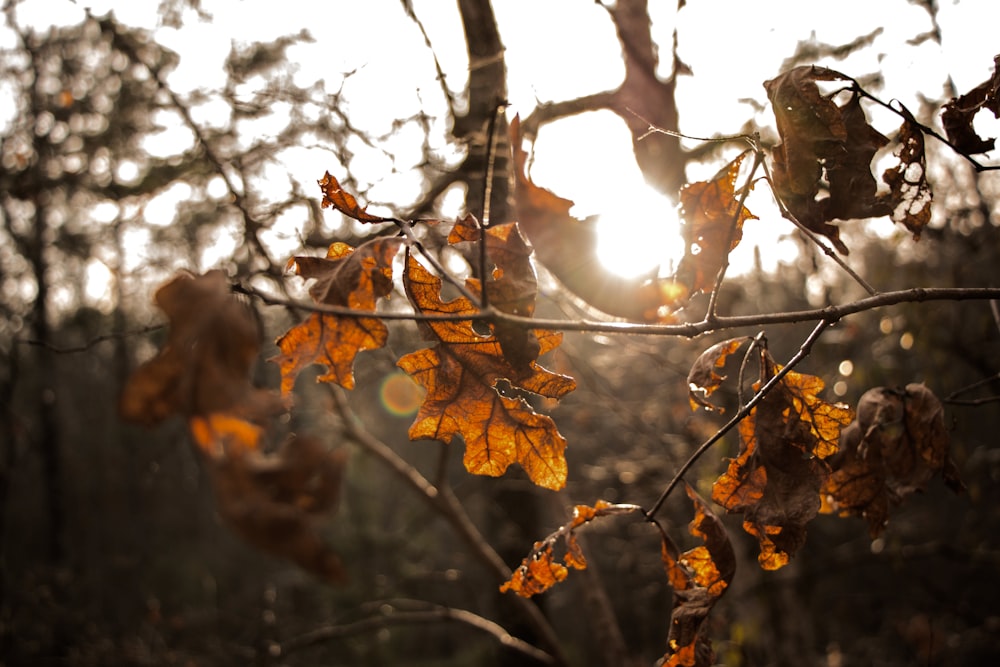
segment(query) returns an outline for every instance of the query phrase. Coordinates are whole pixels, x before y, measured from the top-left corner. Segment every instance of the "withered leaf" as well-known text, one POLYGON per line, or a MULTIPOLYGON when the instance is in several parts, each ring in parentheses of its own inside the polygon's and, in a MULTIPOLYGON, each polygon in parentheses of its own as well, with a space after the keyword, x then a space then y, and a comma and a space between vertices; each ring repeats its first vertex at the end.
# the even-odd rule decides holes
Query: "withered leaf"
POLYGON ((791 69, 764 84, 775 113, 778 131, 782 141, 773 151, 773 188, 790 213, 807 228, 828 238, 842 254, 849 252, 839 237, 839 229, 829 221, 884 216, 892 211, 884 199, 876 196, 877 184, 871 172, 871 162, 878 150, 887 144, 887 139, 868 124, 857 90, 842 107, 833 100, 833 95, 823 95, 816 83, 820 81, 843 82, 848 89, 855 84, 850 77, 824 67, 804 66, 791 69), (820 196, 825 189, 829 196, 820 196))
POLYGON ((270 554, 290 560, 306 570, 327 581, 342 582, 346 577, 339 558, 320 533, 318 522, 335 511, 339 498, 342 474, 348 457, 345 449, 329 450, 318 441, 309 437, 299 436, 290 438, 275 454, 235 451, 210 461, 210 474, 220 516, 239 535, 250 544, 270 554))
POLYGON ((914 238, 918 238, 931 219, 932 192, 926 178, 927 172, 923 134, 914 118, 904 109, 905 119, 900 131, 899 141, 901 145, 898 155, 900 163, 895 167, 885 171, 881 179, 890 186, 889 202, 892 210, 891 215, 892 220, 902 224, 913 233, 914 238))
POLYGON ((707 667, 714 664, 714 655, 709 638, 703 630, 711 609, 727 589, 735 573, 736 562, 735 555, 724 526, 700 496, 689 486, 685 484, 687 493, 695 508, 695 517, 689 526, 691 534, 702 539, 705 543, 681 554, 676 546, 666 533, 661 531, 662 543, 661 554, 668 579, 674 590, 674 601, 664 667, 707 667))
POLYGON ((682 230, 686 245, 685 253, 678 266, 674 280, 686 288, 686 297, 701 292, 710 291, 714 286, 715 278, 732 249, 736 247, 742 238, 743 223, 749 219, 758 219, 734 197, 736 180, 742 161, 749 152, 744 152, 719 171, 712 180, 685 185, 680 192, 682 230))
MULTIPOLYGON (((316 379, 321 382, 332 382, 349 389, 354 387, 353 364, 358 352, 383 347, 388 337, 388 328, 378 318, 356 317, 314 312, 303 322, 293 327, 276 341, 281 353, 269 360, 278 364, 281 372, 281 391, 286 395, 292 391, 296 378, 301 371, 312 364, 327 366, 327 372, 316 379)), ((402 242, 397 238, 377 238, 363 244, 356 249, 340 242, 330 245, 326 258, 296 257, 290 263, 303 278, 317 280, 310 290, 311 297, 319 304, 347 307, 356 310, 374 312, 378 299, 387 296, 392 290, 392 262, 402 242)))
POLYGON ((181 274, 158 289, 155 295, 155 304, 169 317, 170 329, 167 341, 155 357, 140 366, 130 377, 120 398, 119 407, 123 419, 153 425, 174 414, 187 417, 227 414, 234 418, 258 421, 281 411, 284 406, 273 392, 253 388, 249 376, 259 350, 259 333, 256 321, 249 309, 232 294, 225 276, 221 271, 211 271, 201 276, 181 274))
MULTIPOLYGON (((480 242, 480 236, 485 237, 489 273, 484 283, 489 304, 503 312, 528 318, 533 315, 537 293, 537 280, 530 258, 532 250, 521 235, 517 223, 495 224, 482 233, 474 216, 469 214, 455 224, 447 239, 451 245, 466 242, 480 242)), ((493 332, 500 343, 505 358, 520 373, 529 372, 530 364, 538 358, 539 344, 535 331, 500 321, 493 326, 493 332)))
POLYGON ((721 374, 721 370, 725 365, 730 355, 746 342, 751 341, 750 337, 741 337, 723 341, 713 345, 702 353, 691 367, 688 376, 689 400, 692 410, 697 410, 702 407, 708 410, 723 413, 724 409, 707 400, 721 385, 727 377, 721 374))
POLYGON ((586 569, 587 562, 574 531, 585 524, 599 517, 641 512, 641 508, 635 505, 613 504, 599 499, 593 506, 581 505, 575 506, 572 519, 541 541, 535 543, 529 553, 514 571, 509 579, 501 585, 500 592, 513 592, 523 597, 529 597, 544 592, 567 577, 568 568, 580 570, 586 569), (554 546, 561 539, 565 545, 565 552, 562 565, 557 561, 554 554, 554 546))
POLYGON ((995 117, 1000 118, 1000 54, 994 57, 994 71, 992 77, 967 93, 948 102, 942 110, 941 121, 949 140, 954 148, 961 153, 968 156, 993 150, 995 143, 995 138, 984 139, 979 136, 973 126, 974 117, 983 109, 991 110, 995 117))
MULTIPOLYGON (((829 471, 824 460, 836 453, 841 430, 850 423, 854 413, 846 406, 828 403, 817 396, 824 383, 818 378, 792 371, 768 393, 739 425, 741 450, 713 486, 713 499, 731 512, 742 512, 744 517, 743 529, 757 538, 760 545, 759 562, 764 569, 779 569, 804 544, 807 524, 820 509, 819 491, 829 471)), ((767 357, 765 378, 773 376, 780 368, 767 357)))
MULTIPOLYGON (((396 364, 413 377, 427 392, 409 433, 411 439, 436 439, 448 444, 455 435, 461 435, 465 441, 465 467, 470 473, 494 476, 502 475, 513 462, 522 466, 535 484, 552 489, 562 488, 566 480, 565 441, 550 418, 536 413, 525 399, 526 392, 557 399, 576 388, 572 378, 549 372, 533 361, 517 369, 507 360, 497 336, 477 334, 471 319, 451 321, 431 320, 422 323, 425 336, 438 342, 434 347, 408 354, 396 364)), ((440 296, 441 280, 428 272, 414 257, 408 256, 404 282, 411 301, 422 314, 476 315, 478 309, 464 297, 443 303, 440 296)), ((536 330, 540 355, 553 349, 562 341, 559 333, 536 330)))
POLYGON ((598 242, 596 226, 593 221, 575 219, 569 212, 574 203, 536 185, 526 174, 527 155, 522 147, 519 118, 515 117, 509 128, 513 157, 515 178, 514 197, 519 226, 531 242, 538 260, 573 294, 596 309, 613 316, 634 320, 652 321, 657 319, 660 306, 664 305, 663 289, 656 282, 647 278, 624 278, 607 270, 601 263, 597 252, 598 242))
POLYGON ((945 427, 941 403, 924 384, 911 384, 902 389, 879 387, 868 390, 859 401, 856 421, 844 431, 841 442, 842 452, 831 461, 834 470, 822 486, 823 511, 864 517, 868 522, 870 535, 874 538, 881 534, 887 524, 889 511, 914 491, 922 490, 934 473, 941 473, 948 484, 957 491, 963 489, 956 468, 949 458, 950 441, 945 427))
POLYGON ((390 222, 392 219, 366 213, 366 207, 360 206, 355 197, 351 194, 342 189, 337 179, 327 171, 323 178, 318 181, 323 193, 322 208, 332 207, 351 218, 364 223, 373 223, 390 222))

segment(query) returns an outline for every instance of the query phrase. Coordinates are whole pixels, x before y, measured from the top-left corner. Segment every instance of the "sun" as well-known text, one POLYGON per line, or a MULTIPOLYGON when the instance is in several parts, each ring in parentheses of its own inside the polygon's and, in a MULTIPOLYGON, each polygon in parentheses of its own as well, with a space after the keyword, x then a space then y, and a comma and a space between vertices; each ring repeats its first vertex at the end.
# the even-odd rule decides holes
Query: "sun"
POLYGON ((643 183, 638 183, 620 192, 614 208, 598 215, 598 256, 606 269, 623 277, 633 277, 650 274, 671 275, 684 253, 684 244, 680 231, 680 224, 676 203, 643 183))

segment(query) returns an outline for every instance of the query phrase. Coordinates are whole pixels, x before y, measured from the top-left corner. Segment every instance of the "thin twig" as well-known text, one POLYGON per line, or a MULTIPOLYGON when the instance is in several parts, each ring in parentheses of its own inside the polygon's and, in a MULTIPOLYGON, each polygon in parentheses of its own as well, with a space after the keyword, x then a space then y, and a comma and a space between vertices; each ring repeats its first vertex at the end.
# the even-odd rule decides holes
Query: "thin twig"
POLYGON ((68 354, 85 352, 105 341, 122 339, 129 337, 141 335, 161 330, 166 326, 162 324, 157 325, 152 325, 130 331, 114 332, 98 336, 91 339, 82 345, 70 347, 64 347, 58 346, 47 341, 42 341, 31 339, 15 339, 15 343, 44 348, 58 354, 68 354))

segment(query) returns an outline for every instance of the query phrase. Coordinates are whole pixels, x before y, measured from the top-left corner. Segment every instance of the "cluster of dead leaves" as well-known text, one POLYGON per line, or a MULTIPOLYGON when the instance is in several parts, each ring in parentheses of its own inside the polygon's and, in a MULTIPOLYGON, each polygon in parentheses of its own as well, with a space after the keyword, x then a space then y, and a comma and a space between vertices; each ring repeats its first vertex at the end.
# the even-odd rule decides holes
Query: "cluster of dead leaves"
POLYGON ((330 450, 311 437, 291 435, 274 453, 265 452, 265 431, 268 420, 287 409, 279 394, 254 387, 249 378, 259 352, 259 330, 252 312, 232 294, 225 276, 217 270, 198 276, 181 274, 156 292, 155 301, 171 322, 168 338, 158 354, 133 372, 120 398, 120 412, 125 419, 151 425, 177 414, 186 419, 195 444, 207 464, 221 518, 243 538, 266 553, 289 559, 327 581, 338 582, 345 578, 338 556, 321 536, 321 521, 335 511, 346 457, 344 450, 330 450))
MULTIPOLYGON (((926 386, 912 384, 901 390, 878 388, 868 391, 860 400, 857 413, 844 404, 826 402, 819 395, 825 385, 819 377, 788 371, 738 424, 740 450, 713 486, 713 499, 730 513, 742 513, 744 529, 759 540, 759 562, 764 569, 779 569, 805 543, 806 525, 820 512, 865 516, 874 538, 886 525, 889 508, 923 485, 938 471, 953 488, 961 488, 956 469, 947 456, 950 445, 944 426, 941 403, 926 386)), ((719 409, 706 399, 727 379, 721 372, 730 356, 751 338, 739 338, 718 343, 704 353, 694 365, 688 377, 692 408, 719 409)), ((753 386, 756 391, 782 371, 762 347, 760 355, 760 380, 753 386)))

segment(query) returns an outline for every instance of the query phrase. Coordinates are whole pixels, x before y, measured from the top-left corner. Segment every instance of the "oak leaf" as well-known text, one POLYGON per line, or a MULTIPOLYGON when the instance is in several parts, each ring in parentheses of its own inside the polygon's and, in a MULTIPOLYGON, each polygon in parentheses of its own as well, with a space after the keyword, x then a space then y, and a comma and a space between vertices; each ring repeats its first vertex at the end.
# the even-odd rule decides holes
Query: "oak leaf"
POLYGON ((942 110, 941 121, 950 142, 957 151, 966 156, 979 153, 986 153, 995 147, 995 138, 983 139, 978 135, 973 126, 974 117, 983 109, 990 110, 996 118, 1000 118, 1000 54, 994 57, 994 71, 992 77, 965 94, 948 102, 942 110))
POLYGON ((665 667, 707 667, 714 664, 714 653, 709 639, 703 630, 711 609, 728 588, 735 573, 736 561, 734 552, 723 524, 699 495, 685 483, 687 494, 695 508, 695 517, 689 525, 689 532, 705 543, 682 553, 665 532, 661 531, 662 543, 661 554, 668 579, 674 590, 674 601, 668 638, 668 650, 663 663, 665 667))
POLYGON ((776 117, 777 127, 782 142, 772 150, 774 190, 790 213, 805 227, 828 238, 843 255, 849 251, 839 237, 839 229, 831 220, 886 216, 892 210, 884 198, 877 196, 877 184, 871 172, 871 162, 878 150, 889 141, 870 125, 860 104, 860 94, 855 90, 842 106, 833 100, 835 94, 823 95, 816 82, 842 82, 847 90, 857 85, 850 77, 823 67, 804 66, 794 68, 764 83, 776 117), (824 190, 829 196, 820 196, 824 190))
POLYGON ((341 481, 348 454, 345 449, 329 450, 318 441, 308 437, 291 437, 276 453, 232 451, 226 456, 211 459, 209 471, 219 513, 225 522, 248 543, 272 555, 291 560, 304 569, 327 581, 338 583, 345 580, 346 576, 338 556, 321 536, 319 522, 334 512, 339 500, 341 481))
POLYGON ((367 213, 366 208, 361 206, 353 195, 342 189, 337 179, 328 172, 318 182, 323 193, 322 208, 332 207, 351 218, 364 223, 374 223, 391 222, 393 218, 386 218, 367 213))
MULTIPOLYGON (((187 419, 200 418, 212 423, 240 447, 251 448, 256 446, 255 427, 249 422, 258 422, 283 410, 284 406, 274 393, 253 387, 249 378, 259 350, 259 333, 257 323, 250 310, 232 294, 227 279, 221 271, 211 271, 203 275, 181 274, 158 289, 154 298, 156 304, 168 317, 170 324, 167 340, 157 355, 140 366, 128 379, 119 402, 120 414, 127 420, 153 425, 177 413, 187 419)), ((210 442, 197 441, 200 447, 213 447, 210 442)), ((192 426, 204 424, 192 421, 192 426)))
MULTIPOLYGON (((766 395, 739 425, 740 452, 713 486, 713 499, 730 512, 743 512, 745 530, 757 538, 760 546, 759 562, 764 569, 779 569, 804 544, 807 524, 821 508, 819 491, 829 471, 824 460, 836 453, 841 430, 850 423, 854 413, 845 405, 828 403, 817 396, 824 386, 820 378, 791 371, 766 395)), ((781 369, 765 355, 765 378, 771 377, 781 369)))
POLYGON ((587 562, 574 531, 585 524, 602 517, 641 512, 641 508, 635 505, 613 504, 599 499, 593 506, 579 505, 574 507, 572 519, 542 540, 535 543, 529 553, 512 573, 509 579, 501 585, 500 592, 513 592, 523 597, 529 597, 544 592, 567 577, 569 568, 580 570, 586 569, 587 562), (558 562, 554 554, 554 545, 561 540, 565 543, 565 551, 562 564, 558 562))
POLYGON ((688 376, 689 400, 692 410, 697 410, 701 407, 707 410, 723 413, 724 409, 707 400, 721 385, 725 380, 727 376, 721 374, 721 370, 726 364, 730 355, 745 343, 753 339, 746 337, 740 337, 727 340, 713 345, 702 353, 691 367, 688 376))
MULTIPOLYGON (((270 359, 280 366, 282 393, 286 395, 292 391, 296 378, 301 371, 312 364, 324 365, 328 372, 317 377, 317 381, 336 383, 348 389, 354 388, 353 363, 359 351, 381 348, 388 338, 388 329, 380 319, 315 312, 303 322, 293 327, 275 342, 282 353, 270 359)), ((378 299, 387 296, 392 291, 392 262, 402 242, 397 238, 376 238, 354 249, 343 243, 332 243, 325 258, 309 257, 296 257, 289 262, 303 278, 317 280, 310 290, 311 297, 319 304, 374 312, 378 299)))
POLYGON ((714 286, 716 276, 730 253, 740 243, 744 221, 757 218, 735 198, 735 184, 741 164, 748 152, 744 152, 724 167, 709 181, 688 184, 680 189, 681 216, 683 221, 682 230, 685 241, 685 253, 678 266, 674 281, 684 286, 685 298, 696 293, 710 291, 714 286))
MULTIPOLYGON (((411 301, 422 315, 468 315, 469 319, 423 321, 422 327, 425 337, 438 342, 435 346, 406 355, 396 363, 426 390, 425 398, 409 431, 410 439, 436 439, 448 444, 456 434, 465 440, 464 466, 472 474, 501 476, 512 463, 519 463, 534 483, 545 488, 560 489, 565 483, 567 471, 564 453, 566 442, 550 418, 535 412, 525 398, 532 393, 557 400, 576 387, 572 378, 552 373, 532 361, 517 368, 507 359, 496 335, 480 335, 473 326, 473 318, 479 311, 468 299, 462 297, 446 302, 441 300, 441 280, 427 271, 414 257, 408 255, 404 283, 411 301)), ((540 355, 554 349, 561 341, 561 334, 536 329, 540 355)), ((475 290, 478 282, 470 281, 469 286, 475 290)))
POLYGON ((898 153, 899 165, 884 172, 882 178, 890 187, 889 201, 892 208, 891 218, 895 222, 901 223, 913 233, 914 238, 919 238, 923 229, 930 223, 931 215, 932 192, 926 178, 927 172, 923 134, 916 121, 909 112, 903 109, 905 119, 899 135, 900 148, 898 153))
POLYGON ((859 401, 856 420, 842 433, 841 452, 830 462, 834 469, 821 488, 824 512, 865 517, 868 522, 870 535, 874 538, 881 534, 887 523, 890 509, 903 501, 909 494, 922 489, 935 473, 941 473, 948 484, 956 491, 963 489, 955 467, 949 456, 950 441, 945 427, 942 404, 927 387, 921 384, 911 384, 902 389, 879 387, 868 390, 859 401))

